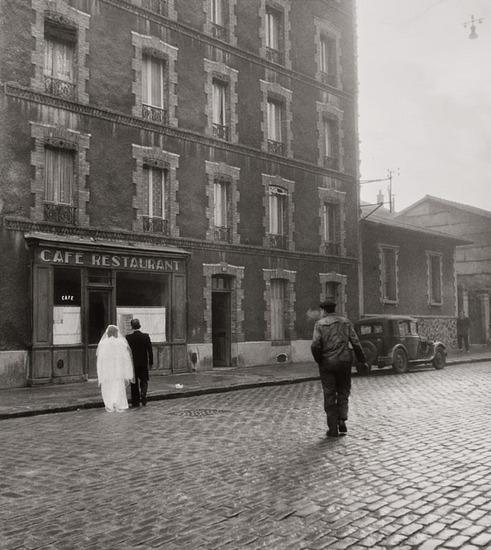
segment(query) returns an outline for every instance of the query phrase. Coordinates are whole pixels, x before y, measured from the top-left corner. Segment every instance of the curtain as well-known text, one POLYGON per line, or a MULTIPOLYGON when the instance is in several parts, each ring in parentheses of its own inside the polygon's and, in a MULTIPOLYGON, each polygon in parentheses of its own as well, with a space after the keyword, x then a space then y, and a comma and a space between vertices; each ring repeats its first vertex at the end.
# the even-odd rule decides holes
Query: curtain
POLYGON ((286 293, 285 291, 286 281, 282 279, 271 279, 271 340, 285 340, 285 324, 284 320, 285 314, 285 305, 286 293))
POLYGON ((282 142, 282 124, 283 120, 282 111, 282 105, 274 101, 267 101, 267 117, 268 135, 268 139, 278 142, 282 142))
POLYGON ((323 122, 324 132, 323 131, 324 137, 324 153, 326 157, 331 157, 332 155, 332 147, 331 132, 332 132, 331 128, 331 124, 329 120, 324 118, 323 122))
POLYGON ((218 181, 214 183, 214 225, 217 227, 227 227, 227 216, 228 194, 228 187, 226 183, 218 181))
POLYGON ((45 48, 44 71, 45 75, 61 80, 73 82, 74 78, 73 69, 74 53, 74 49, 73 45, 68 43, 57 41, 50 39, 45 39, 45 48))
POLYGON ((332 243, 340 243, 340 208, 338 204, 332 203, 325 203, 323 208, 324 212, 324 238, 325 242, 332 243))
POLYGON ((70 205, 72 202, 72 193, 74 178, 74 153, 71 151, 46 147, 45 150, 45 200, 56 203, 66 204, 70 205))
POLYGON ((223 7, 223 0, 211 0, 211 21, 217 25, 224 26, 223 7))
POLYGON ((274 12, 268 11, 266 14, 266 45, 267 47, 275 50, 279 50, 279 33, 280 23, 278 15, 274 12))
POLYGON ((165 203, 166 171, 149 167, 144 167, 143 172, 144 184, 147 191, 145 195, 145 212, 149 217, 153 217, 165 219, 166 210, 165 203))
POLYGON ((269 222, 269 233, 277 235, 286 235, 286 195, 285 191, 279 188, 271 188, 269 198, 269 222))
POLYGON ((226 85, 222 83, 215 80, 212 85, 212 124, 218 124, 224 126, 226 125, 226 85))
POLYGON ((147 105, 153 106, 159 108, 164 108, 164 66, 163 61, 153 57, 144 55, 142 61, 142 102, 147 105))
POLYGON ((328 73, 329 71, 329 45, 327 37, 321 37, 320 46, 320 68, 321 72, 328 73))

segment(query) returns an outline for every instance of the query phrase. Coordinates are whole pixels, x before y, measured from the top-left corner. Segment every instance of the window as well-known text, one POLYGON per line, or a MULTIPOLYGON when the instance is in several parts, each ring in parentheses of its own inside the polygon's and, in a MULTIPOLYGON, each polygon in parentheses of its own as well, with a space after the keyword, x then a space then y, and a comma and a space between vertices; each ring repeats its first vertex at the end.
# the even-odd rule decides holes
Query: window
POLYGON ((270 189, 269 200, 269 233, 276 235, 286 235, 286 216, 287 196, 287 192, 283 189, 277 187, 273 187, 270 189))
POLYGON ((287 281, 280 279, 271 279, 271 339, 279 341, 284 340, 286 336, 285 331, 286 291, 286 287, 287 281))
POLYGON ((53 271, 54 284, 53 301, 53 345, 72 345, 81 343, 81 272, 79 269, 61 268, 55 268, 53 271))
POLYGON ((230 208, 230 184, 226 180, 220 179, 216 179, 214 183, 214 236, 216 240, 229 241, 230 239, 230 229, 228 215, 230 208))
POLYGON ((319 66, 322 82, 335 86, 337 83, 336 50, 336 40, 326 35, 321 35, 320 42, 320 51, 319 66))
POLYGON ((397 302, 397 249, 393 247, 382 247, 382 297, 384 302, 397 302))
POLYGON ((340 294, 341 290, 341 284, 334 281, 330 281, 325 283, 324 295, 324 299, 327 300, 333 301, 337 304, 339 304, 341 296, 340 294))
POLYGON ((211 0, 211 9, 210 13, 211 25, 212 36, 218 39, 223 40, 227 40, 228 36, 227 28, 226 5, 223 0, 211 0))
POLYGON ((168 233, 167 206, 167 171, 165 170, 144 166, 143 171, 144 184, 146 192, 145 195, 145 213, 143 217, 143 230, 149 232, 168 233))
POLYGON ((75 99, 75 55, 76 31, 71 29, 66 29, 46 21, 45 26, 44 61, 44 77, 45 91, 48 93, 70 99, 75 99))
POLYGON ((338 161, 337 132, 337 123, 335 120, 325 117, 322 121, 323 144, 324 162, 324 167, 338 170, 339 167, 338 161))
POLYGON ((131 318, 138 318, 144 329, 150 336, 152 342, 167 342, 168 315, 170 303, 170 276, 162 274, 157 275, 144 273, 116 272, 116 305, 117 323, 123 334, 129 333, 130 327, 131 318))
POLYGON ((266 11, 266 56, 268 60, 277 63, 283 63, 282 46, 281 47, 282 40, 282 14, 278 11, 268 8, 266 11))
POLYGON ((143 55, 142 62, 142 114, 143 118, 158 122, 167 123, 167 118, 165 82, 165 61, 148 55, 143 55))
POLYGON ((328 202, 323 204, 323 228, 324 230, 323 239, 326 246, 326 253, 331 254, 340 254, 340 248, 341 233, 340 228, 340 205, 336 203, 332 203, 328 202))
POLYGON ((67 149, 58 149, 50 147, 45 147, 44 184, 44 220, 74 225, 76 222, 76 208, 72 205, 75 175, 74 168, 75 152, 67 149))
POLYGON ((229 135, 227 121, 227 83, 221 80, 213 79, 212 84, 212 122, 213 136, 220 139, 229 140, 229 135))
POLYGON ((268 150, 270 153, 285 155, 284 134, 283 128, 284 124, 284 106, 280 101, 268 100, 267 105, 267 128, 268 150))
POLYGON ((430 304, 436 305, 442 303, 442 256, 438 254, 434 254, 428 253, 429 273, 429 298, 430 304))
POLYGON ((167 16, 168 12, 167 7, 167 0, 142 0, 142 6, 143 8, 163 16, 167 16))

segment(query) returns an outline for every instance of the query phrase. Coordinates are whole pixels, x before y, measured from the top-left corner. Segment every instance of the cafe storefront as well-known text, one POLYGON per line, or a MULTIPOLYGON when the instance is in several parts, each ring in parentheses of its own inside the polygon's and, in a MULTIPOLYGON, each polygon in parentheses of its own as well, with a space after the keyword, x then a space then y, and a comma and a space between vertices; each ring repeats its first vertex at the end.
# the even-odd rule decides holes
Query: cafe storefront
POLYGON ((108 324, 116 324, 125 335, 129 331, 131 318, 139 318, 144 332, 149 333, 154 349, 154 371, 163 374, 188 371, 188 358, 186 341, 187 273, 188 252, 176 248, 157 246, 148 243, 130 244, 32 233, 25 235, 31 254, 32 347, 30 357, 29 383, 70 382, 96 378, 96 351, 97 345, 108 324))

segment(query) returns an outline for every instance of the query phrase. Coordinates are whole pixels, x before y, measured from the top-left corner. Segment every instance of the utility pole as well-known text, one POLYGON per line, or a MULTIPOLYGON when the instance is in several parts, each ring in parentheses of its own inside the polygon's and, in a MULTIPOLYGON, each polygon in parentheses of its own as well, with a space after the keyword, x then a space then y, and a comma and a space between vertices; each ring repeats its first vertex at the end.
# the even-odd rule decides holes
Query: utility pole
POLYGON ((387 176, 384 178, 379 178, 367 180, 360 180, 360 184, 365 184, 377 182, 389 182, 387 189, 388 195, 388 200, 389 210, 392 214, 394 211, 394 200, 395 196, 392 191, 392 181, 393 177, 400 174, 399 167, 394 171, 388 168, 387 172, 387 176))
POLYGON ((467 21, 463 23, 464 28, 467 28, 467 26, 470 26, 470 33, 468 38, 471 39, 477 39, 478 35, 476 31, 476 24, 482 24, 484 18, 481 18, 475 19, 474 15, 472 15, 470 20, 467 21))

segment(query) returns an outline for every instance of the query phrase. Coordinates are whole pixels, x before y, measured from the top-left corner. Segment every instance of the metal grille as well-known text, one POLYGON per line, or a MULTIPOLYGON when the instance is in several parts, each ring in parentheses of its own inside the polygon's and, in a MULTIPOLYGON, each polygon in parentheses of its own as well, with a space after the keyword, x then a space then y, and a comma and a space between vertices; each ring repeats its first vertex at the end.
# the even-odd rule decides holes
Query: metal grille
POLYGON ((73 225, 76 225, 77 221, 77 208, 69 205, 54 203, 44 202, 44 217, 45 221, 49 221, 73 225))
POLYGON ((156 107, 143 104, 142 107, 142 118, 146 120, 150 120, 150 121, 159 123, 166 124, 168 119, 168 114, 167 110, 156 107))
POLYGON ((45 91, 50 94, 60 97, 68 99, 73 99, 75 95, 75 84, 71 82, 66 81, 48 76, 44 76, 45 91))

